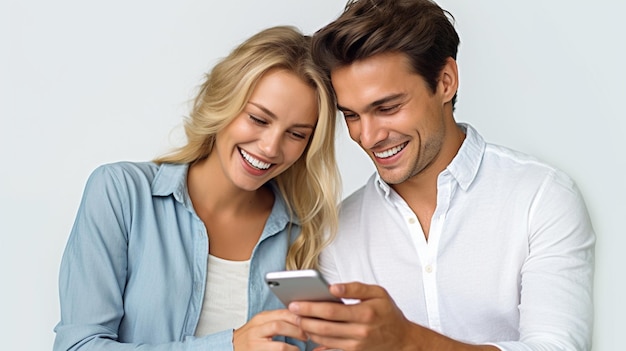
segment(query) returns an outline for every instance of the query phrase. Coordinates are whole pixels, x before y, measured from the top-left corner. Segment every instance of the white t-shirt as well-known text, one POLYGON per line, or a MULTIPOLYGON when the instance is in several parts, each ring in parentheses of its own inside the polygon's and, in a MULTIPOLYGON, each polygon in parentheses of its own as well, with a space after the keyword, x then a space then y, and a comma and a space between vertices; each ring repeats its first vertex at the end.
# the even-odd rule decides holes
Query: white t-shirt
POLYGON ((250 264, 250 260, 244 261, 230 261, 209 255, 208 260, 207 278, 205 291, 202 308, 198 324, 195 332, 195 336, 202 336, 229 329, 235 329, 240 327, 247 321, 248 303, 248 284, 250 264))
POLYGON ((336 239, 321 255, 321 271, 330 282, 358 281, 380 285, 387 290, 409 320, 461 341, 478 344, 492 343, 504 350, 590 350, 593 319, 592 287, 595 235, 583 200, 573 181, 562 172, 531 157, 496 145, 486 144, 473 128, 467 125, 460 125, 468 135, 454 160, 438 177, 437 205, 431 223, 427 242, 416 216, 402 198, 376 175, 342 203, 339 229, 336 239))

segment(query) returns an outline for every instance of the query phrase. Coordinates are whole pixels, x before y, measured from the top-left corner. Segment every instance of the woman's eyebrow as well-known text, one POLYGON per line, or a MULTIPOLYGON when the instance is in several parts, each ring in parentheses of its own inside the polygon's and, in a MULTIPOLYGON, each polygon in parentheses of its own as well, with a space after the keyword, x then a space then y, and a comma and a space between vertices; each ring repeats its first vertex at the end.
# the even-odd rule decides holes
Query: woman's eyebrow
POLYGON ((261 104, 250 101, 248 102, 261 110, 270 117, 274 119, 277 119, 277 116, 271 111, 262 105, 261 104))
MULTIPOLYGON (((277 119, 277 117, 273 112, 262 105, 261 104, 250 101, 248 102, 261 110, 266 114, 273 119, 277 119)), ((309 128, 314 129, 315 127, 314 125, 308 124, 296 124, 292 127, 303 128, 309 128)))

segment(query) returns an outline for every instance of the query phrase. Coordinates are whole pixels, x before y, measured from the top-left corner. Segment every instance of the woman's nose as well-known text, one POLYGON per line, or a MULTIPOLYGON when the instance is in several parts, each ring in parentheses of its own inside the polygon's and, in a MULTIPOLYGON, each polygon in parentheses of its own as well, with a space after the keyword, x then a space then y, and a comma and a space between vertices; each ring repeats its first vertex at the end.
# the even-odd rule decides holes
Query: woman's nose
POLYGON ((280 152, 280 148, 282 137, 282 133, 276 131, 272 131, 268 130, 263 133, 259 141, 260 149, 263 153, 264 156, 272 158, 278 156, 280 152))

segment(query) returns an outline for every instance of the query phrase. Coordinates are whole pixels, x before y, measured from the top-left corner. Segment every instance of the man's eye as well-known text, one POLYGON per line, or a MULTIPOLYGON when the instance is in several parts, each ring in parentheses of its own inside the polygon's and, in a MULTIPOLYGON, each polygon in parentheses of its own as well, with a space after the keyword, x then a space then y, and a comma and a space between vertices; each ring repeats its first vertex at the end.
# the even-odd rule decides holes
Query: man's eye
POLYGON ((386 113, 390 113, 395 111, 396 110, 397 110, 400 105, 394 105, 392 106, 388 106, 382 107, 378 110, 381 112, 386 113))
POLYGON ((349 119, 356 118, 357 116, 357 114, 349 112, 342 112, 344 117, 344 119, 349 119))
POLYGON ((257 117, 253 115, 249 115, 250 119, 256 124, 261 125, 266 125, 267 123, 266 121, 257 117))

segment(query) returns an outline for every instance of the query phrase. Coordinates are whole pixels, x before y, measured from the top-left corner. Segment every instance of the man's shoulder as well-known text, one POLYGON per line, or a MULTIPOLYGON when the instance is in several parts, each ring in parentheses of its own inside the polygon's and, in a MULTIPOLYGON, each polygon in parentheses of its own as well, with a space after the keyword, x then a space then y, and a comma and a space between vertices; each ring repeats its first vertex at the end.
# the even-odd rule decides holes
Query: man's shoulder
POLYGON ((340 209, 343 210, 354 208, 356 206, 360 206, 365 200, 374 196, 379 196, 376 190, 376 186, 378 186, 378 181, 375 173, 367 181, 366 183, 342 200, 340 209))
POLYGON ((533 155, 500 145, 488 143, 486 146, 482 166, 483 172, 487 172, 498 176, 500 179, 505 178, 511 179, 517 182, 543 182, 549 178, 568 187, 573 185, 573 180, 567 173, 555 166, 533 155))
POLYGON ((487 143, 485 149, 483 160, 487 165, 497 165, 513 167, 519 166, 526 169, 530 168, 539 171, 553 172, 558 170, 557 168, 536 156, 505 146, 489 143, 487 143))
POLYGON ((382 211, 381 206, 385 200, 385 192, 382 188, 375 172, 363 186, 358 189, 344 199, 339 206, 339 225, 344 231, 348 228, 363 224, 364 218, 369 218, 371 213, 379 213, 382 211))

